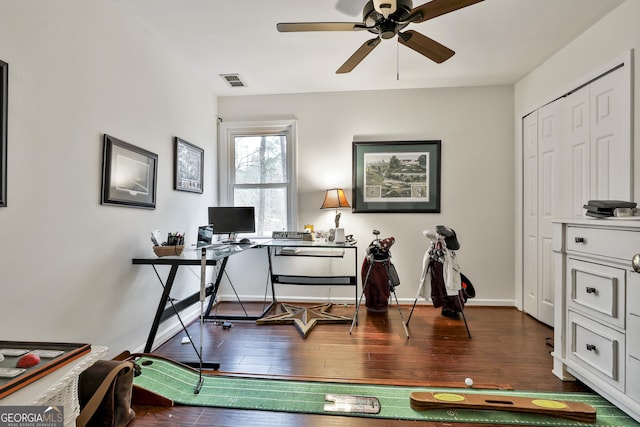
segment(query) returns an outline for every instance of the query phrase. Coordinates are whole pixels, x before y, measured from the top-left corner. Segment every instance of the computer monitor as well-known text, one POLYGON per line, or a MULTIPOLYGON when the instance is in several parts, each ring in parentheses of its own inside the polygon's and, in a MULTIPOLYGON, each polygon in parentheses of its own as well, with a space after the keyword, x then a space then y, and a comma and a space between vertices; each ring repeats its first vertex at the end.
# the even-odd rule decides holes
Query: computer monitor
POLYGON ((208 207, 208 214, 209 224, 213 225, 214 233, 218 235, 227 234, 229 240, 234 241, 237 233, 255 233, 255 218, 254 207, 208 207))

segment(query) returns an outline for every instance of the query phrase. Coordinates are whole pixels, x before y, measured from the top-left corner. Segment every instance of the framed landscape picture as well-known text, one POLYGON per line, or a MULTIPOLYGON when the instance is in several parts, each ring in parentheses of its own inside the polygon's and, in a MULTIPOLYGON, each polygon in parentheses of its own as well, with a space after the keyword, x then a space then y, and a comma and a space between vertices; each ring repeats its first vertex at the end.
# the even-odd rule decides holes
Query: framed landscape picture
POLYGON ((174 167, 174 190, 199 193, 203 193, 203 182, 204 154, 204 150, 175 136, 174 147, 174 156, 175 160, 174 167))
POLYGON ((113 137, 105 134, 104 139, 102 189, 101 203, 104 204, 154 209, 156 205, 156 186, 158 155, 113 137))
POLYGON ((440 187, 441 141, 353 142, 353 212, 402 213, 420 212, 425 213, 440 213, 440 187))

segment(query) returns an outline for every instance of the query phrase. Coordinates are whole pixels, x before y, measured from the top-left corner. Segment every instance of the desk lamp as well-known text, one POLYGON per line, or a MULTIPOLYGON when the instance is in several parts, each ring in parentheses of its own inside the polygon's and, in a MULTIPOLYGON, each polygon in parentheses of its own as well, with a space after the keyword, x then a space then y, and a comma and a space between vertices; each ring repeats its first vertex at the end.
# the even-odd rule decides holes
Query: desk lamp
POLYGON ((344 229, 339 227, 339 222, 341 214, 338 209, 349 208, 350 206, 343 189, 339 188, 335 188, 326 190, 325 199, 320 209, 336 209, 335 224, 335 229, 333 230, 334 240, 337 243, 345 243, 345 236, 344 229))

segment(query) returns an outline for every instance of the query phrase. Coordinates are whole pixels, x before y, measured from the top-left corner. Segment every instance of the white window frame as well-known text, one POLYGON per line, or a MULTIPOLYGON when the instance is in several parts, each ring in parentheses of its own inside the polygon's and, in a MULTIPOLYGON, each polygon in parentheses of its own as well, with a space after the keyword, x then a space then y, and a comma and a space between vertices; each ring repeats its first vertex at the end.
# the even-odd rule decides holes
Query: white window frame
MULTIPOLYGON (((297 230, 297 149, 297 120, 290 120, 237 122, 221 122, 219 128, 218 159, 218 181, 219 185, 218 206, 233 206, 233 191, 235 175, 234 150, 234 141, 236 136, 261 135, 286 135, 286 155, 287 175, 285 184, 287 189, 287 230, 297 230)), ((261 237, 271 237, 269 236, 257 236, 261 237)))

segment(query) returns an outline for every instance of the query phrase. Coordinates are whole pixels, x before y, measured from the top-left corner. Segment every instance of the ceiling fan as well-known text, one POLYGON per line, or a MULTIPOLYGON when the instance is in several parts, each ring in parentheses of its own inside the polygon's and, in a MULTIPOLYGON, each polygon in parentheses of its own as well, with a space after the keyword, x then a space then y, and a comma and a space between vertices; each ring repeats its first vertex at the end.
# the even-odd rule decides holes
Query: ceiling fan
POLYGON ((354 53, 335 73, 339 74, 351 72, 383 39, 389 39, 398 36, 398 42, 412 49, 437 63, 442 63, 454 55, 454 51, 430 38, 413 30, 402 31, 410 24, 422 22, 480 2, 485 0, 433 0, 420 6, 413 8, 412 0, 370 0, 365 3, 362 13, 364 22, 319 22, 277 23, 278 32, 335 31, 359 31, 366 30, 377 36, 363 43, 354 53))

